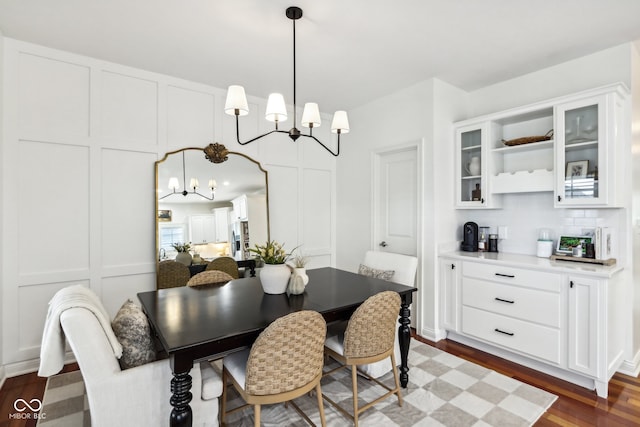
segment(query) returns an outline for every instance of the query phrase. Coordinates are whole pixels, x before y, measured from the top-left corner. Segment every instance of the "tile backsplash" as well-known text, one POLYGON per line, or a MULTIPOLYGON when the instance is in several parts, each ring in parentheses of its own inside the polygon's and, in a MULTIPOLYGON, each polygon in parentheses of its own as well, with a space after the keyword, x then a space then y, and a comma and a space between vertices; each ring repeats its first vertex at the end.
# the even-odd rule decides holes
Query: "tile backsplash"
POLYGON ((552 230, 554 241, 562 234, 577 235, 587 234, 596 227, 612 227, 620 232, 624 223, 625 209, 576 209, 554 208, 552 193, 523 193, 503 195, 503 209, 477 210, 458 210, 459 226, 456 239, 462 240, 462 225, 469 220, 475 222, 480 226, 489 226, 492 233, 498 233, 498 226, 508 226, 508 239, 500 240, 498 247, 500 252, 505 252, 536 255, 538 234, 541 228, 546 228, 552 230))

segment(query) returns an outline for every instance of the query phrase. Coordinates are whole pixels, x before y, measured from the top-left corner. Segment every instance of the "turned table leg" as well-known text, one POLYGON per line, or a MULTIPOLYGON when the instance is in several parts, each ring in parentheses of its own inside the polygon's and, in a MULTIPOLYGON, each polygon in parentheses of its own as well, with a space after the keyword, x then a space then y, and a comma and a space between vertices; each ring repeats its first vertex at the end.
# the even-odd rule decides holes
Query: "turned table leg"
MULTIPOLYGON (((192 378, 189 374, 190 369, 187 369, 186 372, 177 372, 175 368, 172 365, 173 377, 171 381, 171 394, 170 403, 173 408, 170 414, 170 427, 192 427, 192 410, 189 403, 192 399, 192 394, 190 391, 192 384, 192 378)), ((173 357, 171 362, 174 362, 173 357)))
POLYGON ((404 297, 401 305, 398 334, 399 344, 401 356, 400 373, 400 383, 403 388, 407 387, 409 377, 408 376, 409 369, 408 364, 408 355, 411 335, 410 326, 410 311, 409 306, 411 301, 406 301, 404 297))

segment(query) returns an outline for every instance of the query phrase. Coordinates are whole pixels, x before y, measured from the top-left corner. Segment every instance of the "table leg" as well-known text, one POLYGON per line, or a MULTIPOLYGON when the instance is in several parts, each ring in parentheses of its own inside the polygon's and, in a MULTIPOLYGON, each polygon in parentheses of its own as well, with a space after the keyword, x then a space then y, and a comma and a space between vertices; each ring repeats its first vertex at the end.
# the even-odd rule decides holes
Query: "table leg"
POLYGON ((408 365, 408 355, 411 335, 410 326, 410 312, 409 305, 411 304, 403 299, 402 304, 401 304, 398 334, 399 344, 401 356, 400 373, 400 382, 402 387, 406 389, 408 382, 408 374, 409 370, 408 365))
POLYGON ((170 426, 173 427, 183 426, 188 427, 192 427, 192 410, 189 403, 192 399, 192 394, 190 391, 192 384, 192 379, 188 372, 176 373, 174 370, 174 377, 171 381, 171 389, 172 395, 170 399, 170 403, 173 407, 170 416, 170 426))

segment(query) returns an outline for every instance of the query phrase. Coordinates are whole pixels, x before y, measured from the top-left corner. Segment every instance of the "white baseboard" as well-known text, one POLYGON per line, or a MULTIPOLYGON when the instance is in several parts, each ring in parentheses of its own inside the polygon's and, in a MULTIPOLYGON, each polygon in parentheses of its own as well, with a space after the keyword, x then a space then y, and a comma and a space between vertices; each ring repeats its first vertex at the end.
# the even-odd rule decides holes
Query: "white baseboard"
MULTIPOLYGON (((41 359, 37 358, 8 364, 2 367, 7 378, 9 378, 38 371, 41 359)), ((65 354, 64 364, 72 363, 76 361, 72 351, 65 354)))
POLYGON ((418 333, 421 337, 425 338, 434 342, 437 342, 447 337, 446 332, 445 330, 428 328, 422 328, 418 333))
POLYGON ((6 374, 6 370, 4 365, 0 365, 0 389, 1 389, 7 377, 6 374))
POLYGON ((640 349, 635 355, 631 361, 627 360, 623 361, 623 362, 618 370, 620 373, 634 377, 637 377, 640 373, 640 349))

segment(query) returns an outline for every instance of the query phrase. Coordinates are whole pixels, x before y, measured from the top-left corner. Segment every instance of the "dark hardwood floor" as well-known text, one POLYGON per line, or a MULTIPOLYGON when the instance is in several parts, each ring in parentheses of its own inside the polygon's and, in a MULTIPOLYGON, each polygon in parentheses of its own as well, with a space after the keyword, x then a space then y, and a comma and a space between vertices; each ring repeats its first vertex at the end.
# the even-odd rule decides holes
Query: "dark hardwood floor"
MULTIPOLYGON (((595 391, 591 391, 464 345, 448 340, 443 340, 435 344, 421 337, 413 336, 417 339, 440 349, 508 376, 550 392, 559 397, 535 425, 539 427, 560 426, 640 426, 640 379, 616 373, 609 384, 609 395, 607 399, 598 398, 595 391)), ((35 420, 8 420, 8 414, 15 412, 13 404, 16 399, 21 398, 28 400, 35 398, 42 399, 46 380, 33 373, 7 379, 0 390, 0 427, 35 427, 35 420)), ((76 364, 65 366, 64 373, 78 369, 76 364)))

